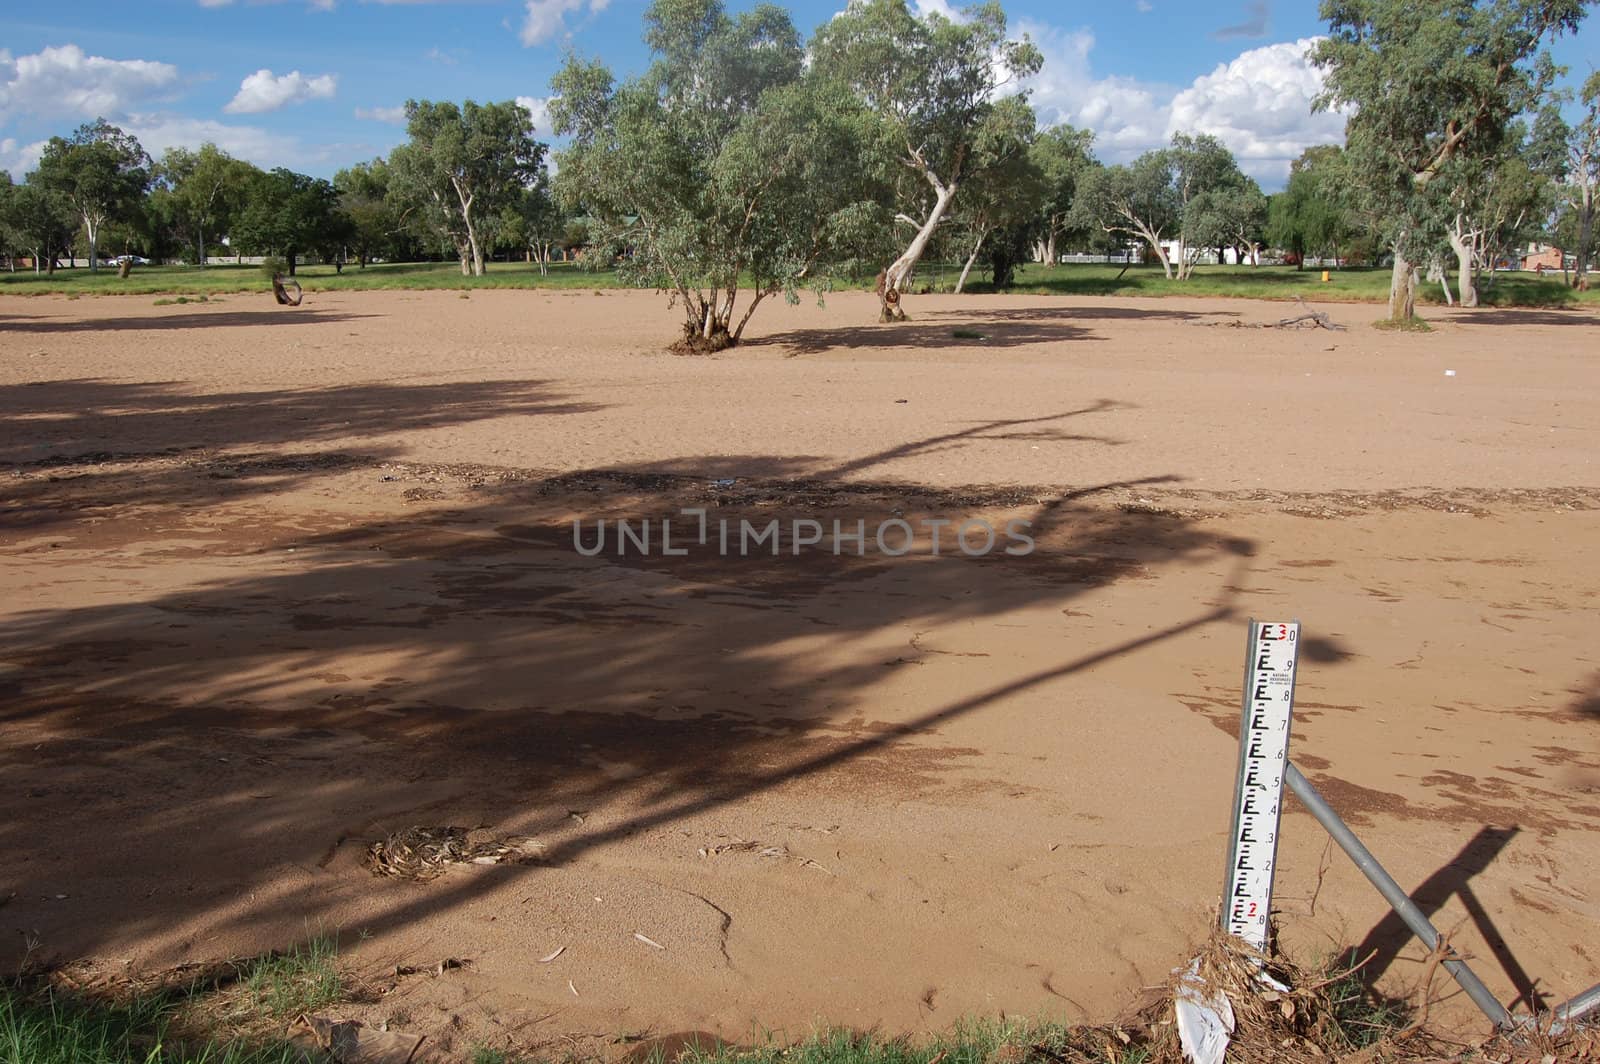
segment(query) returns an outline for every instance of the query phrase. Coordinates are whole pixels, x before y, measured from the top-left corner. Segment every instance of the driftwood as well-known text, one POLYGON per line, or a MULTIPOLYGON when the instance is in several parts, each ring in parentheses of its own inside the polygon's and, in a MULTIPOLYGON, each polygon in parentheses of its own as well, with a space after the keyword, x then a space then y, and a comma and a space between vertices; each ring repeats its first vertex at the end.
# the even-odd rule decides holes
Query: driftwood
POLYGON ((1317 328, 1333 331, 1347 331, 1345 326, 1332 322, 1326 313, 1312 311, 1303 299, 1297 299, 1305 313, 1295 316, 1281 319, 1276 322, 1258 323, 1246 323, 1235 319, 1222 322, 1196 322, 1192 324, 1215 327, 1292 329, 1317 328))
POLYGON ((285 278, 281 275, 275 274, 272 281, 274 296, 279 305, 297 306, 301 305, 303 295, 301 287, 298 282, 291 278, 285 278))

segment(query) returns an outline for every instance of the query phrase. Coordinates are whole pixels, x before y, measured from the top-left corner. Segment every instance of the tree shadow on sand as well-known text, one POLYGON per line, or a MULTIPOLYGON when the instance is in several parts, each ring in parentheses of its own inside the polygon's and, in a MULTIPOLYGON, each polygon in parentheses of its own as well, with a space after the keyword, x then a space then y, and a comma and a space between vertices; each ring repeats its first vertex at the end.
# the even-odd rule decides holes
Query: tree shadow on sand
MULTIPOLYGON (((273 526, 214 502, 206 515, 227 549, 185 547, 182 513, 142 533, 162 549, 144 574, 121 565, 111 594, 42 596, 0 618, 0 801, 17 813, 0 825, 0 846, 23 857, 0 870, 0 897, 17 893, 4 918, 19 931, 0 952, 33 942, 44 959, 94 955, 141 939, 168 956, 212 950, 169 929, 202 926, 206 942, 280 942, 338 921, 359 900, 361 928, 376 935, 467 906, 512 875, 534 883, 597 850, 805 788, 870 796, 892 775, 902 795, 935 794, 969 757, 940 736, 945 727, 1035 698, 1062 681, 1219 623, 1232 623, 1255 545, 1177 513, 1121 510, 1103 500, 1162 477, 1052 491, 843 481, 899 454, 959 444, 959 432, 908 443, 868 458, 826 465, 779 455, 745 457, 747 484, 668 476, 649 466, 497 477, 444 499, 432 510, 352 521, 298 514, 296 527, 273 526), (1039 548, 1027 557, 829 552, 723 555, 713 537, 680 555, 609 550, 588 558, 573 550, 572 516, 677 519, 685 506, 731 520, 802 516, 864 523, 984 514, 1029 520, 1039 548), (1126 581, 1163 581, 1193 568, 1213 590, 1153 630, 1099 631, 1045 663, 1017 661, 910 708, 884 706, 884 683, 945 653, 920 638, 931 631, 981 632, 1018 610, 1058 614, 1093 591, 1126 581), (410 824, 482 822, 544 839, 543 863, 450 878, 412 890, 380 891, 352 859, 364 842, 410 824), (172 564, 190 558, 205 567, 174 581, 172 564)), ((969 438, 1012 426, 999 422, 966 427, 969 438)))
POLYGON ((326 325, 369 318, 378 315, 305 307, 288 309, 238 310, 207 310, 120 317, 90 317, 53 319, 45 316, 13 316, 0 320, 0 333, 10 332, 40 334, 217 329, 294 325, 326 325))
POLYGON ((513 380, 416 385, 380 384, 238 392, 194 392, 174 383, 130 383, 96 379, 70 379, 0 387, 0 461, 9 467, 10 479, 0 497, 0 530, 49 527, 128 507, 167 507, 289 490, 311 478, 332 475, 398 455, 398 438, 408 433, 499 417, 558 417, 600 410, 596 404, 566 401, 545 381, 513 380), (360 450, 312 446, 336 442, 354 443, 360 450))

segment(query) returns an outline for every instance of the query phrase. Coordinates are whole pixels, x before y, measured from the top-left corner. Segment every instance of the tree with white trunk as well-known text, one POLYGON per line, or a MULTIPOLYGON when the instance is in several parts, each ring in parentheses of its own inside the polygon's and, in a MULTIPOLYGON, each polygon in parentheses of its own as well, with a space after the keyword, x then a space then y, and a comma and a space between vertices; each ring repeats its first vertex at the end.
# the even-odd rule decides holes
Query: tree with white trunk
POLYGON ((515 101, 479 104, 469 100, 460 106, 452 102, 408 101, 405 106, 409 142, 394 149, 390 157, 390 194, 427 228, 444 237, 456 250, 463 275, 482 276, 485 271, 485 249, 493 245, 493 231, 503 209, 511 204, 536 175, 546 148, 534 139, 530 111, 515 101))
POLYGON ((1543 48, 1551 36, 1577 30, 1591 0, 1325 0, 1320 9, 1330 32, 1311 49, 1311 58, 1326 77, 1317 108, 1353 108, 1346 125, 1346 163, 1367 215, 1382 220, 1382 236, 1394 254, 1388 319, 1402 323, 1413 319, 1418 266, 1439 246, 1449 219, 1448 182, 1437 180, 1453 167, 1494 156, 1503 149, 1505 130, 1516 116, 1534 110, 1556 73, 1543 48))
POLYGON ((58 194, 80 220, 88 243, 91 272, 98 268, 98 245, 105 224, 125 219, 140 206, 151 179, 151 161, 136 138, 102 118, 80 127, 70 138, 52 137, 46 144, 32 179, 58 194))
POLYGON ((655 0, 644 16, 653 62, 642 74, 619 84, 606 66, 572 56, 552 81, 556 133, 569 137, 554 183, 557 204, 568 217, 583 216, 590 244, 584 262, 601 269, 615 260, 624 279, 668 292, 683 315, 682 353, 708 353, 737 345, 757 308, 776 295, 795 301, 802 287, 826 288, 833 273, 858 274, 869 250, 875 253, 889 227, 870 162, 877 156, 873 118, 848 87, 807 65, 800 37, 785 10, 768 3, 731 16, 719 0, 655 0))
POLYGON ((901 252, 879 275, 881 321, 904 321, 906 316, 899 297, 939 227, 944 223, 961 188, 1026 150, 1036 123, 1021 82, 1039 71, 1043 56, 1027 37, 1008 39, 1006 16, 997 1, 967 7, 956 22, 934 12, 919 18, 903 0, 851 0, 846 9, 818 30, 810 49, 817 72, 851 87, 877 119, 879 141, 887 166, 881 177, 895 190, 896 220, 910 235, 901 252))

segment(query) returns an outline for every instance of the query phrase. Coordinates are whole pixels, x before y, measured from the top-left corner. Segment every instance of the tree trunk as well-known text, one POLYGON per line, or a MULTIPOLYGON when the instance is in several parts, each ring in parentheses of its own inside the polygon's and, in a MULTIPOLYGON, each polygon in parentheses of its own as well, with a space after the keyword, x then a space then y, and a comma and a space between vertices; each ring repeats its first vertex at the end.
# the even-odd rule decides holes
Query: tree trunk
POLYGON ((885 270, 879 292, 881 307, 880 321, 886 322, 907 320, 900 302, 902 288, 919 261, 938 225, 947 211, 956 191, 956 185, 937 186, 935 202, 928 216, 904 253, 885 270))
POLYGON ((1576 259, 1574 284, 1580 284, 1585 281, 1592 252, 1594 212, 1595 208, 1593 188, 1584 190, 1583 202, 1579 212, 1579 235, 1576 259))
POLYGON ((973 266, 979 255, 988 234, 986 230, 979 237, 969 257, 966 262, 954 289, 954 294, 961 294, 973 266))
POLYGON ((197 239, 197 250, 198 254, 197 263, 199 268, 203 270, 206 266, 205 241, 202 229, 197 239))
POLYGON ((98 237, 98 226, 91 220, 89 216, 85 215, 85 226, 89 242, 89 270, 95 273, 98 269, 98 257, 97 253, 98 237))
POLYGON ((295 248, 290 248, 286 254, 288 269, 288 276, 292 277, 296 277, 297 261, 297 254, 295 248))
POLYGON ((1047 237, 1045 242, 1046 254, 1045 263, 1047 269, 1052 269, 1058 264, 1057 243, 1056 233, 1052 230, 1047 237))
POLYGON ((1457 258, 1458 288, 1461 307, 1472 308, 1479 305, 1474 277, 1473 251, 1470 243, 1455 230, 1451 230, 1448 239, 1457 258))
POLYGON ((1173 270, 1171 262, 1159 240, 1147 235, 1147 241, 1155 253, 1164 270, 1164 275, 1167 280, 1173 280, 1173 270))
POLYGON ((1396 249, 1391 281, 1391 288, 1388 311, 1388 320, 1395 322, 1408 322, 1414 320, 1415 294, 1417 279, 1415 266, 1396 249))

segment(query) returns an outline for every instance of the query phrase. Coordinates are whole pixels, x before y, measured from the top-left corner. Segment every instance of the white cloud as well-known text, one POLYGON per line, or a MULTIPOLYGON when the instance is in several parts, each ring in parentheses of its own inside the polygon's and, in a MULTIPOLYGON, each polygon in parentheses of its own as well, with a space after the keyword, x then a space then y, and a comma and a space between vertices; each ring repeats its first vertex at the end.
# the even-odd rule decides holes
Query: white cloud
POLYGON ((1305 56, 1315 38, 1253 48, 1181 88, 1119 76, 1095 77, 1090 61, 1095 41, 1090 30, 1070 31, 1024 20, 1019 27, 1030 34, 1046 56, 1043 71, 1027 83, 1042 125, 1066 122, 1096 132, 1096 152, 1105 162, 1125 162, 1145 151, 1164 146, 1175 131, 1216 135, 1236 154, 1243 170, 1272 187, 1285 179, 1290 164, 1307 146, 1342 142, 1344 114, 1312 114, 1311 103, 1322 87, 1321 74, 1305 56))
POLYGON ((353 160, 387 152, 393 141, 311 143, 291 134, 284 134, 253 126, 163 112, 131 115, 123 127, 137 137, 151 155, 159 157, 168 147, 181 146, 193 149, 211 141, 229 154, 265 168, 283 166, 300 172, 323 173, 353 160))
POLYGON ((159 157, 169 147, 196 148, 209 141, 229 154, 262 166, 283 165, 304 155, 304 147, 297 138, 267 131, 253 126, 229 124, 213 120, 163 113, 132 115, 126 127, 153 157, 159 157))
POLYGON ((393 124, 403 124, 406 120, 404 105, 395 107, 356 108, 354 114, 357 119, 375 121, 393 124))
POLYGON ((923 18, 936 13, 953 22, 964 22, 965 20, 961 13, 947 0, 915 0, 914 5, 917 16, 923 18))
POLYGON ((587 13, 594 14, 604 11, 610 0, 525 0, 525 16, 519 35, 524 46, 535 46, 552 40, 566 32, 566 15, 587 13))
POLYGON ((118 60, 89 55, 76 45, 68 44, 13 58, 9 51, 0 49, 0 122, 17 113, 31 118, 119 116, 134 106, 170 94, 178 80, 178 68, 170 64, 144 60, 118 60))
POLYGON ((21 181, 27 172, 36 168, 40 156, 46 144, 43 140, 24 145, 12 138, 0 139, 0 170, 8 171, 16 181, 21 181))
POLYGON ((553 129, 553 123, 549 111, 549 104, 554 97, 543 97, 517 96, 514 101, 530 112, 535 131, 549 135, 553 129))
POLYGON ((1121 162, 1166 142, 1167 107, 1173 88, 1119 76, 1095 78, 1089 58, 1096 41, 1088 29, 1071 31, 1023 20, 1019 28, 1031 36, 1044 55, 1042 73, 1026 82, 1042 124, 1066 123, 1096 131, 1096 153, 1107 162, 1121 162))
POLYGON ((261 69, 244 79, 237 94, 223 109, 227 113, 255 114, 269 112, 290 104, 302 103, 314 99, 333 98, 337 85, 337 76, 329 74, 307 77, 297 70, 281 76, 276 75, 269 69, 261 69))
POLYGON ((1312 103, 1322 89, 1323 76, 1306 55, 1317 39, 1312 38, 1254 48, 1198 78, 1172 100, 1168 131, 1209 133, 1221 139, 1237 156, 1243 169, 1258 177, 1280 182, 1288 173, 1290 163, 1308 146, 1342 142, 1346 115, 1341 112, 1312 113, 1312 103))

